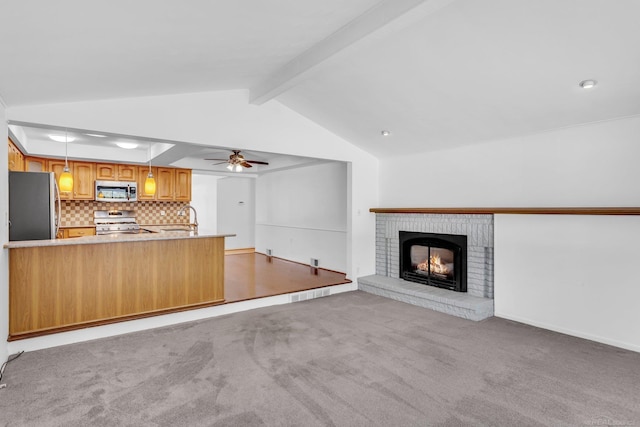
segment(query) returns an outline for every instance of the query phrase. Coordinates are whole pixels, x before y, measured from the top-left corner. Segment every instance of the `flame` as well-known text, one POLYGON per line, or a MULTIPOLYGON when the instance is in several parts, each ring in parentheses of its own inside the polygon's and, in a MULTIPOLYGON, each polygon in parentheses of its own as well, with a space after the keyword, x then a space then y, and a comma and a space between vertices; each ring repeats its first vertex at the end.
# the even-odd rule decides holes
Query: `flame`
POLYGON ((429 264, 427 264, 427 260, 423 261, 424 262, 418 264, 417 268, 422 271, 429 271, 432 273, 445 275, 449 273, 449 269, 446 265, 442 263, 441 258, 439 254, 435 254, 430 256, 429 260, 429 264))

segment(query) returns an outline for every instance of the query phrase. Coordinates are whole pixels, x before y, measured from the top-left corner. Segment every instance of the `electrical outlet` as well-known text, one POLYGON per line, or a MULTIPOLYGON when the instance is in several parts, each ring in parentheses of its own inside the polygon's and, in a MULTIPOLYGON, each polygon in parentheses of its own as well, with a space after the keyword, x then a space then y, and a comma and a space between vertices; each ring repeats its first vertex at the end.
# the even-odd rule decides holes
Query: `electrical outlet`
POLYGON ((166 216, 166 211, 162 210, 160 212, 160 216, 166 216))

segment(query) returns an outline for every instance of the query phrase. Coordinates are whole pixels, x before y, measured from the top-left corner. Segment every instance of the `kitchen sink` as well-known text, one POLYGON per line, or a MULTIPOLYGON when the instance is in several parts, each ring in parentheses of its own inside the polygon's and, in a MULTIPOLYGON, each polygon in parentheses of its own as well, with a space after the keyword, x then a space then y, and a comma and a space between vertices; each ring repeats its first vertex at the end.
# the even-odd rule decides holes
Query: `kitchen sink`
POLYGON ((190 228, 184 227, 180 227, 182 228, 165 228, 161 229, 161 232, 169 232, 174 231, 172 232, 179 231, 184 231, 189 232, 193 230, 190 228))

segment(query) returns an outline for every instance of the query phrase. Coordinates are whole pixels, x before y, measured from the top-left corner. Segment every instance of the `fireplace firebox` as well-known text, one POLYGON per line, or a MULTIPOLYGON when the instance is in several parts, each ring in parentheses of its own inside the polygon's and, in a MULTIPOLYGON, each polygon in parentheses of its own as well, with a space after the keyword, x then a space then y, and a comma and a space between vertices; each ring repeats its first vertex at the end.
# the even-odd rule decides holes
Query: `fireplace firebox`
POLYGON ((467 236, 459 235, 399 231, 400 275, 401 279, 460 292, 467 292, 467 236))

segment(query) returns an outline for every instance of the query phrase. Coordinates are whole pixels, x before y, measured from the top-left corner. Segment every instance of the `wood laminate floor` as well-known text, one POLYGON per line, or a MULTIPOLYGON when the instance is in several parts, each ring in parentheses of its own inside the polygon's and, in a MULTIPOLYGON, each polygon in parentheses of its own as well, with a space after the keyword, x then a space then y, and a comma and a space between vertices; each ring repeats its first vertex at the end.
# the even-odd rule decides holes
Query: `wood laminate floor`
POLYGON ((246 253, 242 254, 225 254, 225 299, 228 303, 312 289, 327 286, 350 283, 345 274, 321 269, 316 269, 315 275, 310 266, 272 257, 271 258, 259 253, 246 253))

